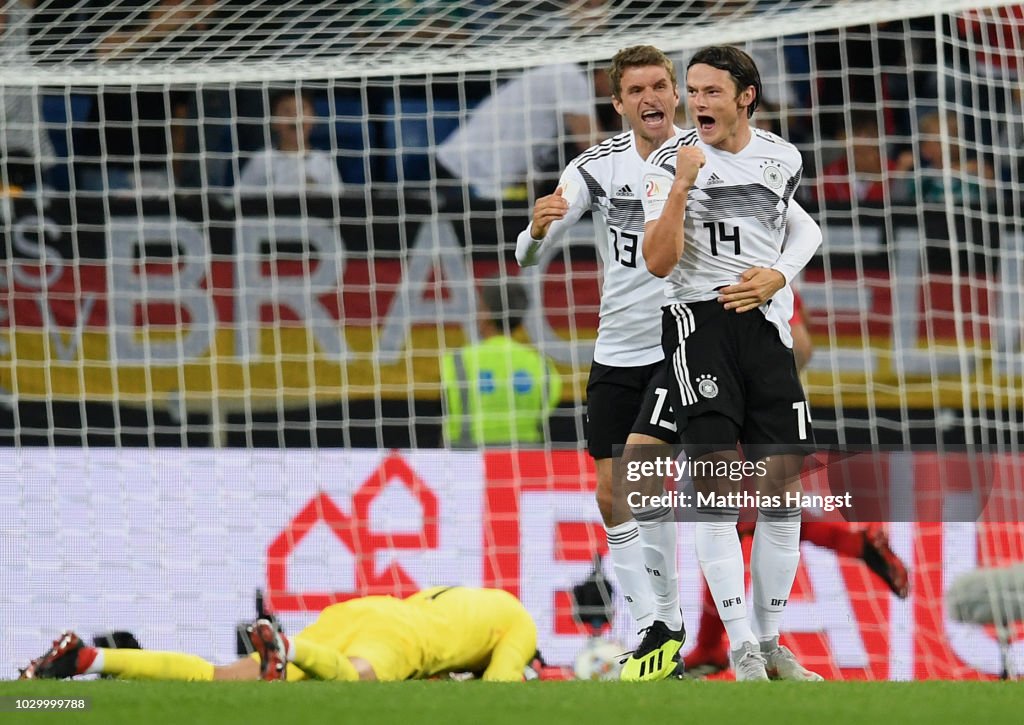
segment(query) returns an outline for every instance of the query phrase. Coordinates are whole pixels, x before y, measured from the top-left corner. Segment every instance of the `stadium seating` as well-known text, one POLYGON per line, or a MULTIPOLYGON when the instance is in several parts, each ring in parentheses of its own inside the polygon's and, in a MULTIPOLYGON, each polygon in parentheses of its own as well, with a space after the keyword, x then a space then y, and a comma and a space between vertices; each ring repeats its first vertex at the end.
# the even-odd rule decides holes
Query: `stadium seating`
POLYGON ((67 191, 70 187, 71 164, 68 160, 70 153, 70 136, 72 128, 76 128, 88 120, 95 99, 93 95, 72 93, 68 95, 58 94, 46 94, 42 96, 41 107, 42 118, 55 151, 57 161, 49 173, 49 183, 58 190, 67 191))
POLYGON ((429 149, 440 143, 458 127, 460 122, 459 100, 454 98, 432 98, 404 97, 396 104, 394 99, 385 100, 382 109, 384 120, 382 127, 381 146, 385 151, 382 180, 388 182, 411 181, 424 181, 432 178, 429 149))
POLYGON ((316 125, 312 133, 311 142, 314 148, 329 150, 333 147, 337 147, 339 171, 344 184, 363 184, 367 182, 368 163, 367 149, 375 147, 378 135, 377 125, 367 113, 361 98, 353 95, 336 94, 333 100, 333 108, 328 96, 319 96, 313 100, 317 118, 326 120, 316 125), (332 132, 336 138, 332 144, 332 132))

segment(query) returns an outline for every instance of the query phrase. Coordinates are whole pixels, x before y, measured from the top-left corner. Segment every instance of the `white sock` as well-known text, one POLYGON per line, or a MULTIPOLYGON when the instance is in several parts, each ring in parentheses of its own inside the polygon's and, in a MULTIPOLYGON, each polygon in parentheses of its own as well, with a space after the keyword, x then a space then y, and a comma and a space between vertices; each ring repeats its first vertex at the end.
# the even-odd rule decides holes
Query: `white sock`
POLYGON ((679 630, 682 626, 682 617, 679 604, 678 568, 676 559, 677 547, 677 526, 671 509, 664 509, 636 512, 638 528, 642 545, 643 557, 654 601, 655 619, 663 622, 672 630, 679 630))
POLYGON ((636 522, 631 520, 612 527, 605 527, 609 550, 617 582, 621 592, 626 600, 630 613, 640 629, 648 627, 654 621, 654 602, 649 579, 646 573, 641 540, 636 522))
POLYGON ((771 510, 760 512, 755 530, 751 560, 752 594, 754 604, 752 622, 753 629, 759 641, 768 641, 779 636, 780 622, 791 592, 800 557, 800 510, 771 510))
POLYGON ((697 523, 695 529, 696 552, 706 581, 715 600, 717 609, 728 636, 731 650, 739 648, 744 642, 757 643, 747 617, 747 610, 745 601, 744 568, 742 549, 736 527, 736 520, 732 517, 724 517, 717 521, 702 521, 697 523))
POLYGON ((96 648, 96 655, 93 661, 82 674, 103 674, 103 667, 105 659, 105 654, 103 648, 96 648))

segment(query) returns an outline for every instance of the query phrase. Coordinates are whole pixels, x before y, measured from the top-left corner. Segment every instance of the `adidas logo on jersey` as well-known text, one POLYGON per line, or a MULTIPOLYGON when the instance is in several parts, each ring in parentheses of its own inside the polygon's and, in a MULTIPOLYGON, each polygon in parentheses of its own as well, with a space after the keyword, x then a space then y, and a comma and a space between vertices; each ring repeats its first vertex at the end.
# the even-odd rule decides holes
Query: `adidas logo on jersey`
POLYGON ((617 190, 614 195, 617 198, 623 197, 632 198, 634 197, 634 194, 628 185, 624 185, 617 190))
POLYGON ((712 173, 705 185, 707 186, 725 183, 716 173, 712 173))

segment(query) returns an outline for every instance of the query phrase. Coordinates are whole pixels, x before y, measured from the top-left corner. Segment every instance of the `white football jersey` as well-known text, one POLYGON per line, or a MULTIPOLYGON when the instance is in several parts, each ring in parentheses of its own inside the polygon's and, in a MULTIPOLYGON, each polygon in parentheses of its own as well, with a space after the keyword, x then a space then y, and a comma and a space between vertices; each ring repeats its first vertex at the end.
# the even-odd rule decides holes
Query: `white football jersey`
MULTIPOLYGON (((633 133, 629 130, 592 147, 572 161, 563 172, 559 182, 569 206, 567 216, 551 224, 543 245, 557 241, 588 210, 598 215, 606 233, 605 244, 598 249, 604 266, 599 328, 594 357, 595 361, 608 366, 623 367, 646 365, 662 361, 660 308, 665 304, 664 281, 650 274, 642 255, 644 224, 644 211, 641 196, 645 160, 637 152, 633 133)), ((528 237, 529 228, 523 233, 528 237)))
MULTIPOLYGON (((674 178, 678 149, 685 145, 700 147, 707 160, 688 195, 684 225, 684 250, 679 261, 667 279, 664 291, 670 302, 693 302, 716 299, 719 288, 738 283, 742 273, 752 267, 772 267, 779 259, 785 239, 789 206, 802 173, 802 159, 796 147, 774 134, 753 127, 750 141, 744 149, 735 154, 714 148, 701 141, 696 130, 690 130, 667 142, 650 157, 645 167, 643 204, 646 222, 660 218, 674 178)), ((789 323, 793 305, 791 288, 787 285, 760 309, 779 330, 781 339, 788 346, 792 345, 789 323)))

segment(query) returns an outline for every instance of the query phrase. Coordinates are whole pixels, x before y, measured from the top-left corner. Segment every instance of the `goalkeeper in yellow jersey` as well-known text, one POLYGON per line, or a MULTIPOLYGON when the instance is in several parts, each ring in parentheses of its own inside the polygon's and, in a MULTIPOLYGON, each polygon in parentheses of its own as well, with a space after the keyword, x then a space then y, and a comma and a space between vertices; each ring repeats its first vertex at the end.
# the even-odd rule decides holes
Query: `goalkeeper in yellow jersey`
POLYGON ((22 671, 21 678, 63 678, 96 673, 131 679, 208 681, 213 680, 291 680, 312 679, 346 681, 423 679, 450 673, 473 673, 488 681, 521 681, 536 651, 536 625, 525 608, 514 596, 502 590, 461 587, 437 587, 420 592, 404 600, 382 595, 352 600, 325 608, 315 622, 290 639, 270 621, 262 618, 248 628, 255 654, 227 666, 217 666, 197 656, 182 653, 88 647, 74 632, 64 632, 47 652, 22 671))

